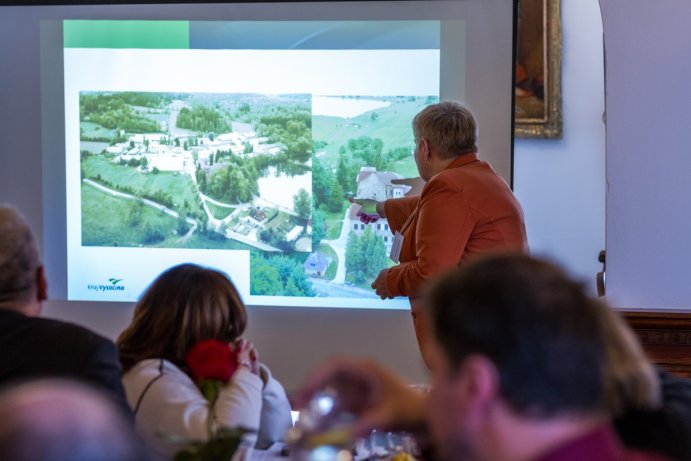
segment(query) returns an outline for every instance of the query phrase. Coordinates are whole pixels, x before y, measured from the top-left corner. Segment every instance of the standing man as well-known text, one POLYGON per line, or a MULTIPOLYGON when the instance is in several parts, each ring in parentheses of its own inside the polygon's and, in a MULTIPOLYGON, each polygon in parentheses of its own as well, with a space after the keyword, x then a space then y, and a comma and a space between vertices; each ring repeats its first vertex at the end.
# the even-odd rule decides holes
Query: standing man
POLYGON ((443 102, 426 107, 412 119, 416 146, 414 156, 420 176, 426 183, 420 195, 386 200, 376 204, 377 213, 387 219, 394 237, 394 246, 400 245, 399 261, 399 265, 381 271, 372 286, 382 299, 403 296, 409 296, 416 335, 421 352, 426 361, 426 342, 427 330, 420 300, 420 289, 429 278, 468 261, 479 255, 500 251, 512 251, 527 252, 527 240, 522 209, 506 182, 496 173, 488 163, 478 159, 477 128, 473 115, 467 108, 457 102, 443 102))
POLYGON ((20 214, 12 207, 0 206, 0 385, 47 377, 58 377, 76 379, 89 384, 103 391, 126 413, 131 415, 121 382, 121 369, 116 348, 113 342, 77 325, 39 317, 43 303, 47 298, 47 283, 33 234, 20 214))

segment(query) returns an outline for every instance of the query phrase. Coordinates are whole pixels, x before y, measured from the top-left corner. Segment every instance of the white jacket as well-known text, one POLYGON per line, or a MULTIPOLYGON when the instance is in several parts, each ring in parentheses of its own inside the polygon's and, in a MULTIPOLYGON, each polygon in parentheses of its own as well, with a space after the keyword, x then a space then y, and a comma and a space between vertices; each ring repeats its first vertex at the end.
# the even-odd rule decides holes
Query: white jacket
POLYGON ((265 448, 280 440, 291 425, 290 405, 282 385, 272 377, 268 368, 261 364, 261 379, 243 367, 238 368, 228 383, 222 387, 212 411, 208 402, 190 377, 173 363, 162 359, 148 359, 138 363, 124 374, 123 383, 129 405, 134 410, 137 427, 162 453, 171 457, 189 440, 208 440, 208 419, 210 410, 216 426, 233 427, 240 426, 258 432, 247 439, 259 448, 265 448), (175 443, 175 439, 181 439, 183 444, 175 443))

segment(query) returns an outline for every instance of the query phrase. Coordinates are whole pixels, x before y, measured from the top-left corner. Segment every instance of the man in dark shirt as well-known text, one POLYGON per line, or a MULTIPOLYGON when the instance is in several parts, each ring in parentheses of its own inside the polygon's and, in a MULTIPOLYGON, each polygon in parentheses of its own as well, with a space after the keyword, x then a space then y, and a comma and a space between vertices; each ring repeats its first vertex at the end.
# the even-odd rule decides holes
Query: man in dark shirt
POLYGON ((42 377, 60 377, 80 380, 105 392, 124 411, 129 413, 121 381, 121 370, 116 349, 113 342, 79 326, 69 323, 40 317, 43 303, 47 298, 47 283, 35 240, 31 231, 21 215, 12 207, 0 206, 0 386, 42 377))
POLYGON ((640 449, 657 451, 675 459, 684 460, 691 460, 691 380, 676 376, 659 368, 658 373, 660 384, 661 401, 659 407, 650 409, 630 407, 615 419, 614 423, 621 438, 627 446, 640 449))

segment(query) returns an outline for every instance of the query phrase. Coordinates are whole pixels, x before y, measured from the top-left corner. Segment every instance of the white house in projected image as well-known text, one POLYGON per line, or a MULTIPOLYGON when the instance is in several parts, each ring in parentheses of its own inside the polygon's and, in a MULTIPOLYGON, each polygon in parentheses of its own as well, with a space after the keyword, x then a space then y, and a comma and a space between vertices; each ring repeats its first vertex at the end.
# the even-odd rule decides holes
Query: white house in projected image
MULTIPOLYGON (((406 193, 410 192, 411 187, 406 185, 391 184, 393 179, 403 179, 401 175, 391 172, 379 172, 373 167, 366 166, 361 168, 357 178, 357 198, 362 198, 373 199, 379 201, 384 201, 388 199, 404 197, 406 193)), ((382 237, 388 251, 390 251, 393 241, 393 236, 386 220, 380 220, 375 223, 369 224, 378 236, 382 237)), ((349 228, 359 236, 361 236, 367 225, 361 222, 357 214, 358 207, 354 205, 350 207, 348 214, 348 222, 349 228)))
POLYGON ((117 143, 106 148, 106 152, 118 155, 115 161, 146 158, 148 162, 148 171, 155 167, 162 171, 184 171, 194 165, 194 157, 198 166, 204 169, 208 173, 212 162, 210 158, 219 152, 228 151, 235 155, 242 155, 246 158, 262 155, 276 155, 286 148, 278 143, 269 143, 268 137, 259 137, 250 124, 232 122, 232 132, 223 133, 216 135, 208 134, 199 139, 199 145, 186 148, 169 144, 169 135, 162 133, 131 134, 126 142, 117 143))

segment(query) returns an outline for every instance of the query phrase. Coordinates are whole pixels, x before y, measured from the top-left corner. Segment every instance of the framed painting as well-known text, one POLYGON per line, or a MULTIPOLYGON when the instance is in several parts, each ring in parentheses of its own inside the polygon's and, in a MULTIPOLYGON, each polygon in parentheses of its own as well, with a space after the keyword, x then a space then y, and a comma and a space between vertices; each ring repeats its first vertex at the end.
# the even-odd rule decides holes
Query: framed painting
POLYGON ((515 90, 515 136, 527 138, 561 138, 563 130, 561 80, 562 43, 561 38, 560 0, 519 0, 516 41, 515 90))

